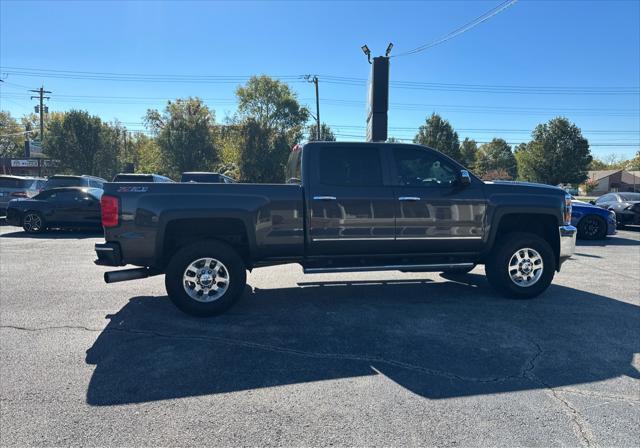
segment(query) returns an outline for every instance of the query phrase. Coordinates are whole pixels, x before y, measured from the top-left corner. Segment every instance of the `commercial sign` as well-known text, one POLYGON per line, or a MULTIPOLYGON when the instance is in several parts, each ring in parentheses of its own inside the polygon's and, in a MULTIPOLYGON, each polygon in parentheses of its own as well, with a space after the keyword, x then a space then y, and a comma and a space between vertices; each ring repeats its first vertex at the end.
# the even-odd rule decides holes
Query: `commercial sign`
POLYGON ((12 159, 11 162, 11 167, 19 167, 23 168, 33 167, 37 168, 38 166, 38 160, 36 159, 12 159))
POLYGON ((43 152, 42 145, 41 147, 41 142, 38 140, 30 140, 29 143, 29 152, 31 156, 36 155, 41 155, 43 152))
POLYGON ((59 166, 60 162, 60 160, 54 159, 42 159, 44 168, 45 167, 55 167, 59 166))

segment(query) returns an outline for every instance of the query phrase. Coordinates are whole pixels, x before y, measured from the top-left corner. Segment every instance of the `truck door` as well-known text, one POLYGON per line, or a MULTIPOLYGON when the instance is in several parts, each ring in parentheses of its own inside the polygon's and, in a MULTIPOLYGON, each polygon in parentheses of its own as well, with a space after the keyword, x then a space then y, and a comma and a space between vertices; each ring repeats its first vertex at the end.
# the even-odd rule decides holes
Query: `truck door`
POLYGON ((395 193, 396 221, 396 248, 401 253, 473 252, 481 250, 483 240, 486 205, 482 182, 472 176, 469 185, 463 185, 460 181, 461 167, 436 151, 419 146, 402 145, 388 148, 395 193))
POLYGON ((371 254, 390 252, 394 250, 395 228, 395 200, 392 187, 385 184, 384 179, 388 178, 383 169, 381 148, 377 145, 322 144, 311 150, 312 160, 305 159, 305 163, 311 163, 312 168, 306 171, 311 178, 306 191, 308 226, 307 241, 310 255, 339 254, 351 255, 361 253, 371 254))

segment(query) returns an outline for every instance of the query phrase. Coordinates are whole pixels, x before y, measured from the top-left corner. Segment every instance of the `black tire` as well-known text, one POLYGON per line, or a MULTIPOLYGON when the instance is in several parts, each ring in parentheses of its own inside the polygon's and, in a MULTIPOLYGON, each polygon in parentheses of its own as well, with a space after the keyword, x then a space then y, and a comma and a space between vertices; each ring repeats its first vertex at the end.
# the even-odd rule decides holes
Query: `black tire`
POLYGON ((30 233, 43 233, 46 229, 46 222, 44 218, 40 212, 29 210, 24 213, 22 219, 22 226, 25 232, 30 233))
POLYGON ((607 224, 604 219, 599 216, 593 215, 586 215, 578 224, 578 230, 577 237, 586 240, 597 240, 604 239, 607 234, 607 224))
POLYGON ((243 294, 246 283, 246 266, 237 251, 227 244, 219 241, 211 240, 204 240, 191 244, 180 249, 172 256, 165 273, 165 284, 167 292, 171 300, 179 309, 188 314, 199 317, 207 317, 221 314, 231 307, 243 294), (201 302, 191 297, 184 284, 196 286, 195 282, 184 281, 185 271, 194 261, 205 258, 213 258, 222 264, 228 275, 228 285, 226 291, 218 298, 210 302, 201 302))
POLYGON ((509 297, 519 299, 529 299, 537 296, 547 289, 554 277, 556 268, 556 260, 555 255, 549 243, 536 234, 521 232, 514 232, 506 235, 497 242, 485 266, 486 275, 490 284, 501 293, 509 297), (529 286, 518 285, 510 276, 510 261, 518 251, 526 248, 534 249, 540 255, 542 262, 542 267, 540 275, 537 280, 529 286))

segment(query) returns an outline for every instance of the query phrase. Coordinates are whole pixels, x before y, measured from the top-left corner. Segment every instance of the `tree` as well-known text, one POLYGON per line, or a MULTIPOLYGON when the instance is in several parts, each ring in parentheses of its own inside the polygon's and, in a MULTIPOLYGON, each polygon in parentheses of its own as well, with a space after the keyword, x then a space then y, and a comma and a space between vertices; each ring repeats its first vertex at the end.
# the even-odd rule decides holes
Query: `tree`
POLYGON ((133 142, 135 158, 134 163, 136 173, 155 173, 165 175, 171 174, 166 169, 166 165, 163 161, 163 155, 155 140, 143 134, 139 134, 133 142))
POLYGON ((390 137, 387 139, 387 143, 401 143, 401 140, 398 138, 394 137, 390 137))
POLYGON ((627 169, 630 170, 634 171, 636 170, 640 170, 640 149, 638 152, 637 150, 635 157, 627 162, 627 169))
POLYGON ((18 157, 24 154, 24 143, 25 137, 24 130, 12 116, 9 111, 0 111, 0 157, 18 157))
POLYGON ((477 144, 475 140, 467 138, 466 137, 460 146, 460 157, 459 161, 462 165, 471 169, 475 169, 474 166, 476 158, 476 154, 478 150, 477 144))
POLYGON ((430 117, 426 119, 425 124, 420 127, 414 139, 414 143, 420 144, 434 148, 458 161, 460 160, 460 145, 458 135, 453 129, 451 125, 448 121, 443 119, 437 114, 433 113, 430 117))
POLYGON ((284 180, 286 162, 289 156, 291 147, 285 133, 266 127, 254 119, 247 119, 243 124, 243 129, 241 133, 241 138, 238 167, 241 181, 261 183, 278 183, 284 180))
POLYGON ((503 180, 509 180, 514 179, 517 173, 517 166, 515 157, 510 147, 505 140, 498 138, 494 138, 491 142, 481 145, 477 152, 475 166, 476 174, 487 180, 495 180, 499 178, 503 180))
POLYGON ((148 110, 145 119, 148 127, 157 135, 156 142, 167 165, 167 173, 171 176, 178 177, 183 171, 204 170, 212 169, 218 161, 218 156, 214 141, 213 129, 215 122, 214 113, 209 110, 198 97, 185 99, 178 99, 174 102, 169 101, 162 114, 156 110, 148 110))
MULTIPOLYGON (((25 131, 30 131, 28 135, 30 139, 37 140, 41 140, 40 131, 40 125, 39 116, 34 113, 28 113, 30 114, 23 115, 20 120, 23 127, 25 131)), ((44 118, 44 122, 45 128, 50 120, 50 114, 45 114, 44 118)))
POLYGON ((532 140, 523 148, 516 152, 518 167, 518 175, 522 179, 554 185, 562 184, 581 184, 587 177, 587 171, 592 160, 587 139, 583 137, 579 128, 564 117, 557 117, 544 124, 539 124, 532 133, 532 140))
POLYGON ((72 110, 68 112, 52 115, 47 128, 44 143, 44 149, 47 155, 55 159, 59 159, 63 170, 78 174, 91 174, 110 179, 117 171, 117 153, 118 149, 115 142, 115 136, 118 131, 101 121, 99 117, 90 115, 85 111, 72 110))
POLYGON ((608 165, 604 162, 603 161, 596 158, 593 158, 591 162, 588 167, 589 170, 604 170, 608 169, 608 165))
POLYGON ((255 121, 264 129, 274 129, 281 133, 294 134, 300 138, 302 129, 309 116, 308 110, 300 105, 295 94, 291 90, 287 84, 264 75, 251 77, 246 86, 237 88, 236 93, 238 101, 238 111, 241 119, 251 119, 255 121))
POLYGON ((308 141, 336 141, 336 138, 332 131, 330 127, 324 123, 321 123, 320 130, 320 139, 317 138, 317 124, 313 123, 308 127, 307 131, 308 137, 308 141))

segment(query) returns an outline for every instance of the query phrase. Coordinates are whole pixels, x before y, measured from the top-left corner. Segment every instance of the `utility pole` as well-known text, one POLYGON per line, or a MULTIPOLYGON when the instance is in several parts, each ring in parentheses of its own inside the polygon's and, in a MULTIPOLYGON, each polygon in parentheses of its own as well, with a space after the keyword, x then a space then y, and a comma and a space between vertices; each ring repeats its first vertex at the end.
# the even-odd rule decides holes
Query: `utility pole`
POLYGON ((321 137, 321 124, 320 119, 319 96, 319 79, 317 75, 312 76, 307 74, 305 77, 307 81, 315 84, 316 109, 316 113, 317 131, 317 140, 320 141, 321 137))
POLYGON ((44 99, 50 99, 50 96, 43 96, 47 93, 53 93, 50 91, 46 91, 42 86, 40 89, 34 90, 29 91, 32 92, 38 93, 38 96, 31 96, 30 99, 39 98, 39 109, 38 109, 40 121, 40 143, 42 144, 44 137, 44 115, 45 111, 44 104, 44 99))

